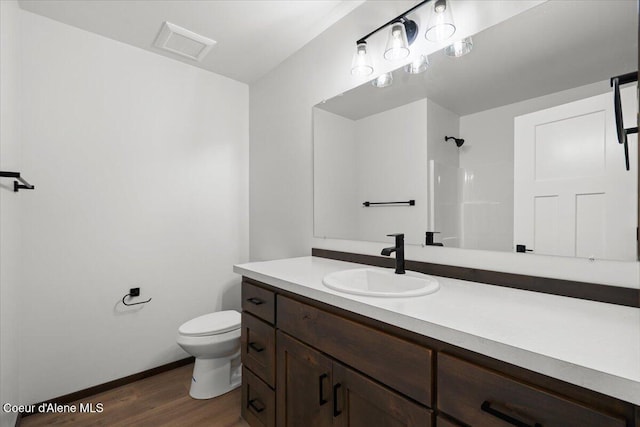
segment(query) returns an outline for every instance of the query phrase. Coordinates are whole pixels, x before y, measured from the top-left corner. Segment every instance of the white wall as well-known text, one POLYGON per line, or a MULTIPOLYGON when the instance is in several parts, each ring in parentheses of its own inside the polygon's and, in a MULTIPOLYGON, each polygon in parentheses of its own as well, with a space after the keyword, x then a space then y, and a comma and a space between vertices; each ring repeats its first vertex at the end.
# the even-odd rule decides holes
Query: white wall
POLYGON ((248 259, 248 87, 230 79, 23 11, 22 15, 22 171, 37 189, 19 193, 23 213, 19 220, 23 236, 21 292, 25 301, 22 311, 20 377, 22 402, 35 402, 62 395, 187 357, 175 342, 178 325, 196 316, 224 308, 238 308, 240 278, 232 272, 231 265, 248 259), (148 305, 126 308, 119 301, 133 287, 141 286, 142 298, 154 298, 148 305))
POLYGON ((459 167, 459 149, 453 140, 445 141, 445 136, 450 136, 459 137, 460 117, 456 114, 450 111, 429 99, 426 99, 427 103, 428 137, 427 143, 429 156, 429 159, 453 167, 459 167))
MULTIPOLYGON (((12 187, 14 180, 3 178, 0 183, 0 404, 9 403, 17 404, 19 400, 19 324, 20 302, 19 296, 20 288, 20 257, 21 247, 20 232, 21 194, 14 193, 12 187)), ((0 171, 21 171, 20 152, 19 94, 20 78, 19 60, 20 56, 20 25, 19 8, 16 1, 0 1, 0 171)), ((6 413, 0 409, 0 427, 14 426, 16 413, 6 413)))
POLYGON ((354 163, 357 167, 357 185, 358 193, 356 202, 359 206, 358 216, 359 240, 393 242, 387 235, 393 233, 404 233, 406 244, 421 244, 427 226, 428 212, 426 183, 427 179, 427 170, 424 166, 427 162, 427 104, 425 99, 366 117, 356 121, 357 159, 354 163), (399 205, 362 207, 361 203, 365 201, 375 202, 406 201, 415 199, 415 206, 399 205))
POLYGON ((388 242, 392 240, 386 236, 392 232, 404 233, 407 243, 418 244, 422 242, 427 220, 426 162, 427 154, 427 100, 421 100, 354 121, 314 107, 314 234, 321 237, 388 242), (398 205, 363 207, 362 202, 404 201, 414 199, 415 206, 398 205))
POLYGON ((314 153, 313 157, 314 165, 314 204, 317 208, 314 212, 314 234, 318 236, 337 238, 358 239, 358 216, 359 212, 357 186, 357 158, 356 123, 352 120, 316 107, 313 112, 314 130, 314 153))
MULTIPOLYGON (((305 46, 260 80, 251 85, 250 113, 251 117, 250 184, 251 259, 256 260, 276 259, 310 254, 312 247, 377 254, 381 251, 378 243, 313 238, 312 106, 358 85, 364 81, 351 76, 349 70, 355 41, 392 17, 414 5, 409 1, 372 1, 366 2, 305 46)), ((537 275, 543 270, 546 276, 638 287, 639 272, 638 263, 599 261, 592 263, 585 260, 446 248, 423 248, 411 246, 406 250, 407 258, 440 263, 537 275)), ((471 34, 533 5, 529 2, 509 2, 505 7, 492 9, 493 1, 455 1, 457 26, 471 34)), ((376 75, 403 64, 384 63, 376 58, 376 75)), ((383 41, 373 36, 369 47, 379 52, 383 41)))
POLYGON ((433 170, 430 175, 429 187, 432 195, 430 211, 431 216, 429 225, 423 230, 439 233, 434 236, 434 241, 449 247, 460 247, 460 203, 459 158, 459 149, 453 140, 445 141, 446 136, 459 137, 459 116, 427 98, 427 114, 428 129, 427 148, 429 161, 433 160, 433 170))

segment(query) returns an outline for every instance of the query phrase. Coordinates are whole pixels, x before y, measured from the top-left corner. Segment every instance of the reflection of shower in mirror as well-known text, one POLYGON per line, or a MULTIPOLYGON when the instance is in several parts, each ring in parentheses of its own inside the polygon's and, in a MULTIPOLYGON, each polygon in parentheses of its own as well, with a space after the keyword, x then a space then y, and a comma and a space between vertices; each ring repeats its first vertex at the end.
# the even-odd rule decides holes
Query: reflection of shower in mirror
POLYGON ((445 142, 451 139, 453 139, 454 140, 457 147, 459 148, 464 144, 465 140, 461 138, 456 138, 451 136, 445 136, 445 142))

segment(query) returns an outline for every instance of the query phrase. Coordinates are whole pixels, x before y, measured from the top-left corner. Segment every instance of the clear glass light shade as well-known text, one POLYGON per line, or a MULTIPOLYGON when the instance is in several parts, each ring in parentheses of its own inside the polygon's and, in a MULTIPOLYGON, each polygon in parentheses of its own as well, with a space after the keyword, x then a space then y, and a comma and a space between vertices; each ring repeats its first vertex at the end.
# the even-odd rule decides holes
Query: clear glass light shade
POLYGON ((351 70, 351 74, 355 76, 367 76, 373 73, 373 67, 372 62, 370 57, 367 53, 367 47, 366 43, 361 43, 357 45, 356 53, 353 55, 351 70))
POLYGON ((407 57, 410 52, 408 47, 408 43, 406 31, 404 24, 398 22, 393 24, 392 24, 384 54, 384 58, 391 61, 399 60, 407 57))
POLYGON ((375 79, 372 81, 372 85, 376 87, 381 88, 389 86, 393 83, 393 78, 392 73, 386 73, 379 76, 375 79))
POLYGON ((451 10, 450 4, 445 0, 436 0, 432 9, 430 15, 425 36, 427 40, 435 42, 446 40, 453 36, 456 30, 451 10))
POLYGON ((471 37, 470 37, 457 41, 450 45, 445 47, 444 51, 445 55, 452 57, 460 57, 470 53, 473 47, 473 42, 471 37))
POLYGON ((427 55, 421 55, 410 63, 405 66, 405 71, 410 74, 418 74, 424 72, 428 68, 430 64, 427 55))

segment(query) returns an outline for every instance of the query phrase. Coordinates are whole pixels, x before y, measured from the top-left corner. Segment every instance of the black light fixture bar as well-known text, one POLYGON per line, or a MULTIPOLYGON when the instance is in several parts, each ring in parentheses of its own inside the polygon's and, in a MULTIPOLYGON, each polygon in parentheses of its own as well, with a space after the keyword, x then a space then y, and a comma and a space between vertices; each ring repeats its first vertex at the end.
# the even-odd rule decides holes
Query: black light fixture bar
POLYGON ((366 39, 381 30, 396 22, 401 22, 407 15, 431 0, 424 0, 419 3, 391 20, 372 31, 368 34, 356 41, 356 45, 366 42, 366 39))
POLYGON ((637 72, 632 72, 625 74, 613 77, 610 80, 610 84, 612 88, 614 85, 614 79, 618 79, 618 83, 621 85, 634 82, 638 80, 638 72, 636 71, 637 72))

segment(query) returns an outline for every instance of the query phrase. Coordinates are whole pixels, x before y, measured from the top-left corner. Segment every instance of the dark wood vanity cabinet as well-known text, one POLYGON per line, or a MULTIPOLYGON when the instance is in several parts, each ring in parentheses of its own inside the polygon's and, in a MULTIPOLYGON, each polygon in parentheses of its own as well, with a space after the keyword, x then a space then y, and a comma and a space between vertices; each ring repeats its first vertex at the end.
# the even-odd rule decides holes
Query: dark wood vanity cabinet
POLYGON ((332 397, 333 387, 332 364, 331 359, 314 349, 278 331, 277 336, 278 343, 277 350, 277 400, 279 404, 277 408, 277 427, 295 427, 299 425, 322 427, 331 425, 333 418, 333 401, 332 397))
POLYGON ((251 426, 306 427, 342 426, 361 427, 463 427, 467 426, 496 427, 521 426, 640 427, 640 407, 547 377, 429 338, 270 287, 246 278, 243 282, 242 350, 243 366, 243 389, 242 416, 251 426))
POLYGON ((278 331, 277 369, 278 373, 277 390, 277 427, 315 426, 347 426, 354 427, 385 426, 427 427, 432 425, 432 411, 385 387, 282 332, 278 331))
POLYGON ((433 411, 395 392, 373 380, 335 361, 333 365, 334 393, 334 425, 342 427, 367 427, 371 426, 384 427, 428 427, 433 425, 433 411))
POLYGON ((609 415, 556 394, 515 380, 477 365, 441 352, 438 356, 438 399, 437 406, 439 410, 469 425, 493 426, 498 427, 506 425, 581 427, 586 426, 609 427, 626 427, 626 421, 622 418, 609 415))
POLYGON ((347 365, 428 407, 432 407, 432 350, 376 329, 278 294, 277 326, 279 329, 347 365))
POLYGON ((275 320, 275 292, 243 280, 242 287, 242 301, 241 354, 243 366, 242 387, 242 402, 241 415, 252 427, 275 427, 276 402, 274 389, 275 385, 275 353, 276 347, 275 328, 273 324, 275 320))

